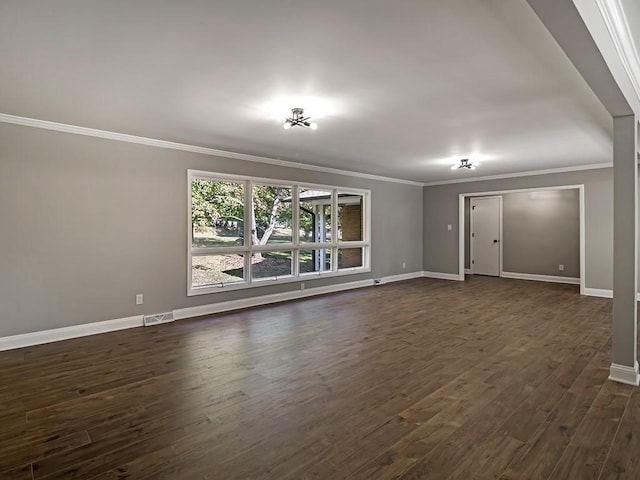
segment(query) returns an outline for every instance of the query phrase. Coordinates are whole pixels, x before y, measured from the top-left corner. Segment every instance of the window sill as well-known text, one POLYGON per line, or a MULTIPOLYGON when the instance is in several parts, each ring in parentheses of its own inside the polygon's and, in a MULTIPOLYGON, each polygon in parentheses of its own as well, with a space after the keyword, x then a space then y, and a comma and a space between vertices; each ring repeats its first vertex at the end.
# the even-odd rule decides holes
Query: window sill
POLYGON ((269 279, 255 280, 251 283, 243 282, 233 283, 221 286, 212 286, 192 287, 187 293, 188 297, 248 289, 259 287, 263 287, 309 281, 324 278, 331 278, 366 273, 370 273, 372 269, 365 267, 356 267, 330 272, 304 273, 297 277, 293 277, 289 276, 278 279, 269 279))

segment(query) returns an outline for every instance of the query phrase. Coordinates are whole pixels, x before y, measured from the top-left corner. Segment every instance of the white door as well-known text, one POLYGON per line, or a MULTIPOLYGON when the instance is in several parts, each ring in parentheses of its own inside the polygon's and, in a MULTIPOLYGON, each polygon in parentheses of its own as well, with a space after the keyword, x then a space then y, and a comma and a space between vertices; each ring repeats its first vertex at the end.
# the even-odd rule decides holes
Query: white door
POLYGON ((501 197, 484 197, 482 198, 472 198, 470 203, 471 207, 471 267, 472 273, 477 274, 495 276, 500 276, 501 244, 501 197))

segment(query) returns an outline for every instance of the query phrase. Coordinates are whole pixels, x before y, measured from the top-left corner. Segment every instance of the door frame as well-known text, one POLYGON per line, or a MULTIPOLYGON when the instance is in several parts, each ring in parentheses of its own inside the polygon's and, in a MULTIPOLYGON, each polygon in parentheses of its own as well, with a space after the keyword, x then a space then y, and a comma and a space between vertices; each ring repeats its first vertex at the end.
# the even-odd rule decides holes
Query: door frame
MULTIPOLYGON (((498 237, 499 248, 498 267, 498 277, 502 277, 503 255, 503 244, 502 240, 503 234, 503 199, 502 195, 475 195, 471 198, 498 199, 498 230, 499 228, 498 237)), ((471 260, 475 259, 474 252, 474 243, 472 239, 474 237, 470 237, 470 252, 471 260)), ((473 224, 473 209, 471 209, 470 216, 470 229, 472 233, 474 231, 473 224)), ((470 269, 472 274, 474 274, 474 264, 470 262, 470 269)), ((464 257, 463 262, 464 264, 464 257)))
POLYGON ((490 196, 495 196, 503 194, 555 190, 577 189, 579 193, 579 238, 580 250, 579 254, 580 272, 580 294, 584 295, 585 291, 585 205, 584 184, 578 184, 574 185, 550 186, 544 186, 529 188, 501 190, 469 193, 462 193, 458 195, 459 199, 458 217, 459 223, 459 247, 458 256, 459 260, 458 277, 459 281, 465 281, 465 229, 464 208, 465 198, 469 197, 490 196))

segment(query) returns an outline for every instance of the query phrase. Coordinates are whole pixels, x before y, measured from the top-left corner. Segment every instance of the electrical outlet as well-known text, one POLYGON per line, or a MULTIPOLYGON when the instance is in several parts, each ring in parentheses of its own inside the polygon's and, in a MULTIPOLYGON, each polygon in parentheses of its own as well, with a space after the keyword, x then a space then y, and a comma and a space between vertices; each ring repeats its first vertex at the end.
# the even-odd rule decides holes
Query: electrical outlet
POLYGON ((450 231, 452 230, 452 224, 448 224, 447 226, 447 230, 450 231))
POLYGON ((559 264, 558 268, 560 272, 561 271, 564 271, 564 266, 563 264, 559 264))
POLYGON ((402 262, 402 268, 405 269, 406 267, 406 262, 402 262))
POLYGON ((143 303, 143 294, 136 294, 135 299, 136 305, 142 305, 143 303))
POLYGON ((305 283, 303 282, 301 283, 300 284, 300 289, 303 290, 305 289, 305 283))

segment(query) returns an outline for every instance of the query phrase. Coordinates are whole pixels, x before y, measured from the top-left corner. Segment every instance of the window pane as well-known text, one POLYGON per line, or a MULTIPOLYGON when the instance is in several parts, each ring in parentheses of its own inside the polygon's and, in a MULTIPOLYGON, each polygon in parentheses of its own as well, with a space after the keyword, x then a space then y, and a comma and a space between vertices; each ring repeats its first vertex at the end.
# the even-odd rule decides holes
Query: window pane
POLYGON ((338 250, 338 268, 342 269, 358 267, 362 267, 363 265, 362 256, 363 252, 363 248, 342 248, 338 250))
POLYGON ((299 188, 300 215, 300 242, 331 242, 331 212, 332 192, 329 190, 317 190, 305 188, 299 188))
POLYGON ((338 239, 341 241, 364 241, 363 230, 363 204, 363 196, 359 194, 339 193, 338 196, 338 239))
POLYGON ((300 250, 299 254, 300 262, 300 274, 307 273, 331 271, 331 249, 313 249, 311 250, 300 250))
POLYGON ((226 255, 219 255, 197 256, 192 256, 192 287, 235 283, 244 281, 244 256, 241 254, 228 254, 226 255))
POLYGON ((252 229, 252 244, 257 245, 262 245, 284 243, 292 243, 292 187, 279 187, 264 185, 254 185, 252 190, 253 214, 255 221, 255 225, 252 229))
POLYGON ((278 252, 257 252, 252 255, 252 279, 277 278, 292 275, 292 251, 282 252, 278 252))
POLYGON ((244 200, 244 184, 237 182, 220 181, 205 179, 194 179, 191 184, 192 214, 192 225, 193 247, 237 246, 243 244, 244 200))

